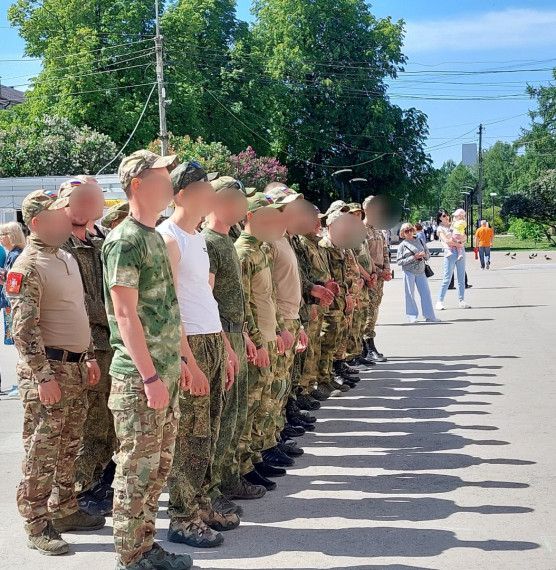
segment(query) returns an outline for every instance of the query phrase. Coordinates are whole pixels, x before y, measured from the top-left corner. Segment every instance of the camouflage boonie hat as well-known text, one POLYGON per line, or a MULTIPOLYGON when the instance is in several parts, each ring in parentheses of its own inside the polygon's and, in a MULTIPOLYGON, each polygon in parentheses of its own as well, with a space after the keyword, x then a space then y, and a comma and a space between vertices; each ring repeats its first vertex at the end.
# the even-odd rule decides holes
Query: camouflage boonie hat
POLYGON ((59 199, 56 193, 49 190, 39 189, 28 194, 23 201, 21 210, 24 222, 28 225, 33 217, 37 216, 42 210, 56 210, 61 209, 67 206, 69 202, 69 198, 63 198, 59 199))
POLYGON ((284 204, 276 204, 273 199, 268 197, 264 193, 258 192, 252 196, 248 198, 248 212, 254 212, 265 207, 271 207, 277 209, 282 209, 284 204))
POLYGON ((129 213, 129 202, 124 201, 110 207, 106 214, 101 221, 101 225, 106 228, 110 229, 112 223, 120 219, 127 217, 129 213))
POLYGON ((336 209, 327 215, 327 219, 326 221, 328 227, 338 219, 346 215, 348 213, 340 209, 336 209))
POLYGON ((360 204, 358 203, 349 203, 348 205, 350 214, 351 213, 354 212, 363 212, 363 210, 360 204))
POLYGON ((161 168, 166 167, 170 173, 177 165, 180 159, 175 155, 166 156, 162 157, 148 150, 139 150, 126 157, 122 160, 118 169, 118 175, 123 189, 126 190, 133 179, 146 170, 154 168, 161 168))

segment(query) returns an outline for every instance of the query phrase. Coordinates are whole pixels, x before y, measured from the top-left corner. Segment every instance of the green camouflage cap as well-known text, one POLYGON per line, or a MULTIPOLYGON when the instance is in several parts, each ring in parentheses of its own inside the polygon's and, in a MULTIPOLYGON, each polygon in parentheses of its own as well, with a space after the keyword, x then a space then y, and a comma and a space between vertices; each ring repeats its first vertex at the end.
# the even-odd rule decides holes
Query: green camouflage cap
POLYGON ((303 194, 299 194, 294 190, 284 187, 284 188, 278 187, 267 191, 265 194, 267 197, 272 199, 275 203, 286 204, 290 203, 298 199, 304 199, 303 194))
POLYGON ((121 162, 118 170, 118 174, 123 190, 127 189, 132 179, 136 177, 147 169, 166 167, 170 173, 177 165, 180 159, 175 155, 166 156, 162 157, 148 150, 139 150, 124 158, 121 162))
POLYGON ((114 205, 109 208, 106 214, 101 221, 101 225, 106 228, 110 229, 112 223, 120 219, 127 217, 129 213, 129 202, 123 201, 114 205))
POLYGON ((326 213, 327 216, 333 212, 337 210, 339 210, 342 212, 347 212, 349 211, 349 207, 344 201, 340 200, 335 200, 329 207, 326 213))
POLYGON ((42 211, 45 210, 56 210, 61 209, 67 206, 69 202, 69 198, 63 198, 59 199, 56 193, 49 190, 39 189, 28 194, 23 201, 21 210, 23 219, 26 224, 29 225, 30 221, 42 211))
POLYGON ((358 212, 358 211, 362 212, 363 210, 360 204, 358 203, 349 203, 348 205, 350 214, 351 213, 354 212, 358 212))
POLYGON ((282 209, 284 204, 276 204, 272 198, 267 197, 264 193, 257 192, 252 196, 248 198, 248 212, 254 212, 265 207, 270 207, 278 209, 282 209))
POLYGON ((331 213, 327 214, 327 218, 326 222, 328 226, 332 225, 335 221, 343 216, 345 216, 347 212, 342 209, 336 209, 331 212, 331 213))
POLYGON ((78 176, 63 182, 60 186, 58 193, 58 198, 68 198, 75 189, 83 185, 87 184, 86 178, 82 176, 78 176))

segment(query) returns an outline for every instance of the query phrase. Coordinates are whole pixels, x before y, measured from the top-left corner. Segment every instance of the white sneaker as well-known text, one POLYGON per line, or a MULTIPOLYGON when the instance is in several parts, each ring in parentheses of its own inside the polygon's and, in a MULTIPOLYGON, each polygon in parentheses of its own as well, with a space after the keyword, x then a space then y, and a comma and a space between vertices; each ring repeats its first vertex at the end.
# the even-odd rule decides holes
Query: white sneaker
POLYGON ((463 300, 460 300, 459 303, 459 308, 464 309, 468 309, 472 307, 463 300))
POLYGON ((442 301, 437 301, 436 306, 435 304, 435 309, 438 310, 444 310, 444 307, 442 301))
POLYGON ((416 323, 417 321, 417 317, 412 316, 408 316, 407 318, 407 322, 410 323, 416 323))

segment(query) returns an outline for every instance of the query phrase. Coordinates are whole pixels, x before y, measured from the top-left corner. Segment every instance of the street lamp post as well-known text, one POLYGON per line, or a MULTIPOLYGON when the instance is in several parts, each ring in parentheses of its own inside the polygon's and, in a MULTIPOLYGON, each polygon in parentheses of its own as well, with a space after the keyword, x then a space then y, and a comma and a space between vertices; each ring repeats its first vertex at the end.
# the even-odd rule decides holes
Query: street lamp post
POLYGON ((497 195, 497 193, 490 193, 492 204, 492 229, 494 232, 494 219, 495 215, 494 204, 494 197, 498 196, 497 195))

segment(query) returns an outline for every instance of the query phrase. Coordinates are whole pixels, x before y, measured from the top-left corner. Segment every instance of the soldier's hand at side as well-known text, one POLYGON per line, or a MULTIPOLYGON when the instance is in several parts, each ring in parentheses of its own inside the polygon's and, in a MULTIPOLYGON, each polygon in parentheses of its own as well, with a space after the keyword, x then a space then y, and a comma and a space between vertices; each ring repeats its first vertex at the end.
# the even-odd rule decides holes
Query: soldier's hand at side
POLYGON ((296 353, 300 353, 304 352, 307 348, 309 343, 307 335, 304 329, 300 329, 299 340, 296 349, 296 353))
POLYGON ((251 340, 246 333, 244 336, 246 345, 247 361, 250 362, 255 363, 255 361, 257 357, 257 351, 256 346, 251 340))
POLYGON ((88 371, 88 379, 89 385, 93 386, 97 384, 100 380, 100 369, 96 361, 87 361, 86 364, 88 371))
POLYGON ((234 350, 230 347, 228 347, 228 362, 230 362, 232 366, 234 375, 235 377, 239 372, 239 361, 237 356, 234 350))
POLYGON ((389 270, 383 269, 382 272, 382 278, 387 282, 391 280, 392 276, 391 277, 391 273, 389 270))
POLYGON ((144 384, 144 388, 147 399, 148 407, 154 409, 161 409, 167 407, 169 403, 169 394, 166 385, 159 379, 151 384, 144 384))
POLYGON ((311 296, 312 296, 320 300, 329 304, 333 303, 334 297, 334 293, 325 287, 319 285, 315 285, 311 290, 311 296))
POLYGON ((190 368, 192 375, 192 380, 190 390, 190 394, 194 396, 207 396, 210 392, 210 388, 208 380, 206 376, 197 364, 196 364, 190 368))
POLYGON ((374 273, 370 276, 370 286, 371 288, 375 288, 377 284, 378 280, 378 274, 374 273))
POLYGON ((185 362, 181 361, 180 389, 184 391, 188 391, 190 389, 192 380, 192 376, 191 372, 185 362))
POLYGON ((281 335, 277 335, 277 342, 276 340, 277 346, 277 351, 278 355, 283 355, 285 350, 284 346, 284 342, 281 335))
POLYGON ((256 366, 262 368, 270 366, 270 361, 269 356, 267 350, 263 347, 256 350, 256 357, 254 363, 256 366))
POLYGON ((346 297, 346 313, 350 313, 352 312, 354 307, 353 304, 353 300, 352 296, 348 294, 346 297))
POLYGON ((340 292, 340 287, 338 283, 336 283, 334 279, 332 279, 325 283, 325 287, 337 296, 340 292))
POLYGON ((40 400, 42 404, 49 405, 53 405, 57 403, 61 400, 61 391, 59 385, 56 380, 51 380, 48 382, 38 383, 38 391, 40 400))
POLYGON ((284 347, 284 351, 289 350, 293 348, 294 342, 295 340, 293 335, 289 330, 285 329, 281 332, 281 336, 283 343, 284 347))
POLYGON ((318 317, 318 310, 316 305, 312 305, 311 308, 311 320, 315 321, 318 317))
POLYGON ((363 289, 363 288, 365 284, 365 280, 362 278, 360 278, 359 281, 359 289, 363 289))
POLYGON ((235 380, 236 373, 232 362, 228 359, 226 363, 226 380, 225 387, 226 391, 230 390, 235 380))

